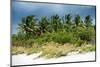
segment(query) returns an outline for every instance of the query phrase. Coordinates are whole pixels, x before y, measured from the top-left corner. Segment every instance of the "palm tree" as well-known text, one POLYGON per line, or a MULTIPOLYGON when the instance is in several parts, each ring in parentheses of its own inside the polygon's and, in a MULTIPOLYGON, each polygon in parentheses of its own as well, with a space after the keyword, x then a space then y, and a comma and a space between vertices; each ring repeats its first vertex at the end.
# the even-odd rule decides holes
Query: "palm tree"
POLYGON ((21 23, 19 25, 19 31, 22 31, 23 32, 29 37, 30 34, 35 34, 35 28, 34 28, 36 21, 36 19, 34 15, 30 15, 32 16, 23 17, 21 23))
POLYGON ((85 21, 84 21, 86 25, 87 29, 90 25, 91 27, 92 21, 91 16, 89 15, 85 17, 85 21))
POLYGON ((39 22, 40 28, 42 33, 44 33, 48 31, 48 28, 47 28, 49 24, 48 18, 45 16, 44 18, 43 16, 39 22))
POLYGON ((56 14, 56 15, 51 16, 51 23, 53 30, 53 31, 57 31, 62 27, 61 24, 61 20, 59 16, 59 15, 56 14))
POLYGON ((66 26, 65 24, 66 31, 71 32, 72 28, 72 18, 71 14, 67 14, 69 15, 65 15, 65 20, 66 26))
POLYGON ((72 22, 72 18, 71 14, 67 14, 69 15, 65 15, 65 20, 66 24, 71 24, 72 22))
POLYGON ((75 22, 76 26, 79 26, 80 25, 82 21, 80 15, 77 15, 75 18, 75 22))

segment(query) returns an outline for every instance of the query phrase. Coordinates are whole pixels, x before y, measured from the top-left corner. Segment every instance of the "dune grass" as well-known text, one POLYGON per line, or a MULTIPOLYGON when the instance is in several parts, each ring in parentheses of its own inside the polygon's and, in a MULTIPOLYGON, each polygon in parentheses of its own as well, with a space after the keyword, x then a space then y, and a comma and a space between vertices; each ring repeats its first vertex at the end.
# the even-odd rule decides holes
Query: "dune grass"
POLYGON ((26 48, 19 46, 20 47, 12 46, 12 55, 15 55, 25 53, 25 50, 26 48))
POLYGON ((43 57, 47 59, 53 58, 57 58, 62 56, 66 56, 67 54, 71 52, 75 52, 75 51, 79 53, 90 52, 91 51, 95 51, 95 45, 87 44, 83 44, 82 46, 78 47, 75 46, 75 45, 67 43, 62 45, 62 44, 57 43, 53 42, 49 42, 45 43, 45 45, 41 46, 40 46, 36 44, 33 44, 33 46, 29 48, 21 47, 22 46, 16 47, 13 46, 12 50, 12 54, 15 55, 24 53, 28 55, 36 53, 42 52, 40 56, 41 57, 43 57))
POLYGON ((51 42, 52 43, 47 43, 47 45, 42 47, 42 52, 41 56, 44 56, 46 58, 56 58, 62 56, 66 56, 67 54, 68 53, 76 49, 75 48, 74 46, 70 44, 66 44, 62 45, 57 43, 51 42))

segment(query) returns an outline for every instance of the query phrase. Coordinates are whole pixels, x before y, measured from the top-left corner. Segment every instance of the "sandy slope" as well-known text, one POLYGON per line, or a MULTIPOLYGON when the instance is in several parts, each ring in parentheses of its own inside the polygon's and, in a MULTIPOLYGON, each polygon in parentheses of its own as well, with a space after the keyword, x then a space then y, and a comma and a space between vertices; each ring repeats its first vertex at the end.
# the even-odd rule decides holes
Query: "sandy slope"
POLYGON ((95 52, 87 52, 89 53, 78 54, 74 54, 62 57, 58 58, 49 59, 45 59, 41 57, 42 58, 38 58, 36 57, 40 55, 40 53, 36 54, 28 55, 25 54, 15 55, 12 56, 12 65, 21 65, 34 64, 39 64, 50 63, 54 63, 65 62, 69 62, 82 61, 88 61, 95 60, 95 52))

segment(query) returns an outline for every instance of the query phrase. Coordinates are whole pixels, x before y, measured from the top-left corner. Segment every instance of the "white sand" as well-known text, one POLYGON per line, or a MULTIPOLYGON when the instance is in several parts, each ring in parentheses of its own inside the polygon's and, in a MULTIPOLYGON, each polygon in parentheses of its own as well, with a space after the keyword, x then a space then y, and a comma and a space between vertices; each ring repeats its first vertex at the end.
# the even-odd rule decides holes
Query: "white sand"
POLYGON ((13 55, 12 58, 12 65, 23 65, 36 64, 40 64, 49 63, 53 63, 66 62, 70 62, 83 61, 91 61, 95 60, 95 52, 87 52, 89 53, 78 54, 70 55, 58 58, 49 59, 45 59, 41 57, 39 58, 37 58, 41 53, 29 55, 23 54, 17 55, 13 55))

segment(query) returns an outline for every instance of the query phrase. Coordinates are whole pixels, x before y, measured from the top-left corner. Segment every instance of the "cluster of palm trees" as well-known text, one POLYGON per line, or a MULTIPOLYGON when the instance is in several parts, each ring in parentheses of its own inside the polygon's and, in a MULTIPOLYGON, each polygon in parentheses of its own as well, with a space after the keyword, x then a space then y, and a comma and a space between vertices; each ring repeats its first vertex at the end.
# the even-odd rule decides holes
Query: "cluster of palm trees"
POLYGON ((21 23, 19 25, 19 30, 25 33, 26 34, 31 35, 31 34, 35 36, 39 36, 43 34, 44 33, 48 32, 51 33, 51 32, 64 31, 70 32, 74 30, 77 31, 76 27, 77 28, 81 29, 82 28, 87 29, 92 26, 95 26, 92 24, 92 20, 90 15, 86 16, 84 22, 82 19, 80 15, 76 15, 74 18, 70 15, 72 14, 68 14, 62 17, 61 18, 58 14, 54 14, 56 15, 51 16, 51 18, 46 17, 46 16, 41 17, 39 21, 37 18, 36 19, 34 15, 26 16, 28 17, 23 17, 21 23))
POLYGON ((39 43, 44 42, 42 43, 49 41, 53 41, 59 43, 59 42, 62 43, 74 43, 74 44, 78 43, 80 44, 86 42, 86 43, 90 43, 95 44, 95 27, 96 27, 94 23, 93 25, 92 19, 90 15, 87 15, 84 19, 84 20, 82 19, 80 15, 76 15, 74 18, 71 14, 64 15, 66 16, 61 17, 57 14, 54 15, 49 18, 46 16, 42 16, 42 17, 37 19, 34 15, 30 15, 22 18, 21 22, 18 25, 19 32, 15 34, 12 35, 12 38, 13 44, 17 44, 17 45, 21 44, 22 45, 27 42, 30 44, 34 42, 39 43))

